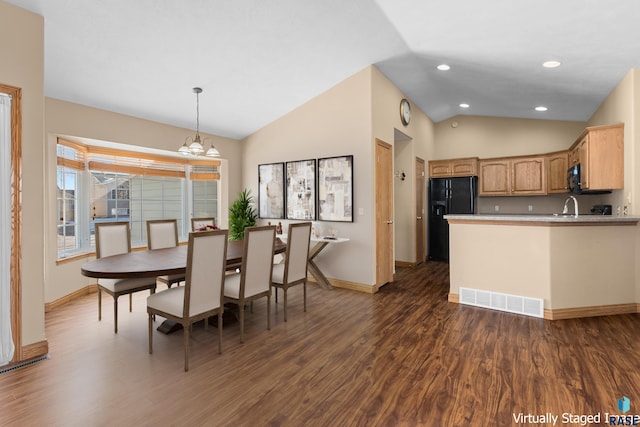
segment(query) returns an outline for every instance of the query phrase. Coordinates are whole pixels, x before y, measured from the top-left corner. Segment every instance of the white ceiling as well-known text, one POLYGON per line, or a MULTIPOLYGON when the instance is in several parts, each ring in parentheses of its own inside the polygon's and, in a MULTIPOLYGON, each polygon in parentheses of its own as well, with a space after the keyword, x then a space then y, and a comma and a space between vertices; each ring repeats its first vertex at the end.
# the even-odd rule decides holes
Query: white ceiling
POLYGON ((631 68, 640 67, 640 1, 636 0, 347 0, 135 0, 5 0, 45 17, 45 90, 46 96, 188 128, 195 128, 195 97, 191 88, 198 85, 204 89, 200 97, 200 127, 205 132, 241 139, 373 63, 436 123, 459 114, 586 121, 631 68), (562 61, 562 67, 545 70, 540 64, 549 59, 562 61), (449 72, 436 71, 435 66, 443 62, 452 66, 449 72), (545 114, 533 111, 538 104, 550 108, 545 114), (471 107, 463 111, 458 105, 466 101, 471 107))

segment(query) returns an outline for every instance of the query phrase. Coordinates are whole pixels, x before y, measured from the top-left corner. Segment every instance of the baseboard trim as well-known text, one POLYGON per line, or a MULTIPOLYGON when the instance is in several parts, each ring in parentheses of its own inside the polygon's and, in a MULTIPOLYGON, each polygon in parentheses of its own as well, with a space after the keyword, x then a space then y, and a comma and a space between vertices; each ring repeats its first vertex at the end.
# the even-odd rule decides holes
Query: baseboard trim
POLYGON ((39 342, 26 345, 22 347, 22 360, 26 360, 47 355, 48 353, 48 344, 47 339, 39 342))
POLYGON ((618 304, 599 306, 582 307, 558 309, 545 309, 544 314, 544 318, 548 320, 558 320, 578 318, 614 315, 625 314, 638 313, 640 304, 630 303, 628 304, 618 304))
POLYGON ((396 260, 395 262, 395 266, 398 268, 410 268, 412 269, 416 267, 417 265, 418 264, 414 262, 400 261, 396 260))
MULTIPOLYGON (((378 287, 374 286, 367 285, 360 283, 352 282, 336 279, 328 279, 329 283, 335 288, 338 288, 352 290, 360 292, 368 293, 372 294, 378 292, 378 287)), ((308 282, 317 283, 312 276, 308 276, 308 282)))
POLYGON ((52 311, 72 301, 86 295, 97 292, 97 284, 90 284, 82 288, 77 290, 54 301, 45 304, 45 313, 52 311))
MULTIPOLYGON (((580 307, 559 309, 544 309, 544 319, 549 320, 558 320, 578 318, 602 316, 626 314, 640 313, 640 303, 631 303, 627 304, 619 304, 599 306, 580 307)), ((453 293, 448 293, 448 302, 455 303, 459 303, 459 294, 453 293)))

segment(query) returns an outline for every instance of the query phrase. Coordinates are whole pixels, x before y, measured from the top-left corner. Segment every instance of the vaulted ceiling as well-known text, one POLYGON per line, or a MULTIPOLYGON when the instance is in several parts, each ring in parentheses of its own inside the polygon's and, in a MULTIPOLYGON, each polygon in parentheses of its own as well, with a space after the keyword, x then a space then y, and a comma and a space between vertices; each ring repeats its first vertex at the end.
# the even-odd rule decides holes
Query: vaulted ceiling
POLYGON ((206 132, 240 139, 252 133, 371 64, 376 65, 407 97, 437 123, 459 114, 586 121, 631 68, 640 67, 640 2, 636 0, 447 0, 244 0, 232 1, 210 0, 5 0, 10 3, 45 16, 45 96, 187 128, 195 127, 195 96, 191 89, 198 85, 204 90, 200 97, 200 128, 206 132), (551 59, 562 63, 558 68, 543 68, 542 63, 551 59), (438 71, 437 65, 449 64, 449 71, 438 71), (549 108, 543 113, 534 110, 538 105, 549 108))

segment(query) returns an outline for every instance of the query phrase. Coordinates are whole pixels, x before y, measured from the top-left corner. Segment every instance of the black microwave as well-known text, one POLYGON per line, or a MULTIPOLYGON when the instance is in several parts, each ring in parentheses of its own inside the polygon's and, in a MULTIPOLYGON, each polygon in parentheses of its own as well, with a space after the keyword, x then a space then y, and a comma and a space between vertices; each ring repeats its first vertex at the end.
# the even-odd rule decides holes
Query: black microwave
POLYGON ((567 176, 567 188, 570 193, 579 194, 600 194, 611 193, 611 190, 590 190, 581 188, 580 175, 580 164, 576 164, 568 169, 567 176))

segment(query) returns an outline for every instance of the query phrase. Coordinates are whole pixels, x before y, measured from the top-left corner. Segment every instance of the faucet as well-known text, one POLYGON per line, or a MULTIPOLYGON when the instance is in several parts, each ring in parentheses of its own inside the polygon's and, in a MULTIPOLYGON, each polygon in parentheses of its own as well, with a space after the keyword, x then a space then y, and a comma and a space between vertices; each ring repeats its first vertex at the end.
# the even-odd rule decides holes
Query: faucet
POLYGON ((569 200, 573 200, 574 204, 574 217, 578 219, 578 203, 577 199, 573 196, 568 196, 564 203, 564 205, 562 213, 564 215, 569 213, 568 206, 568 204, 569 200))

